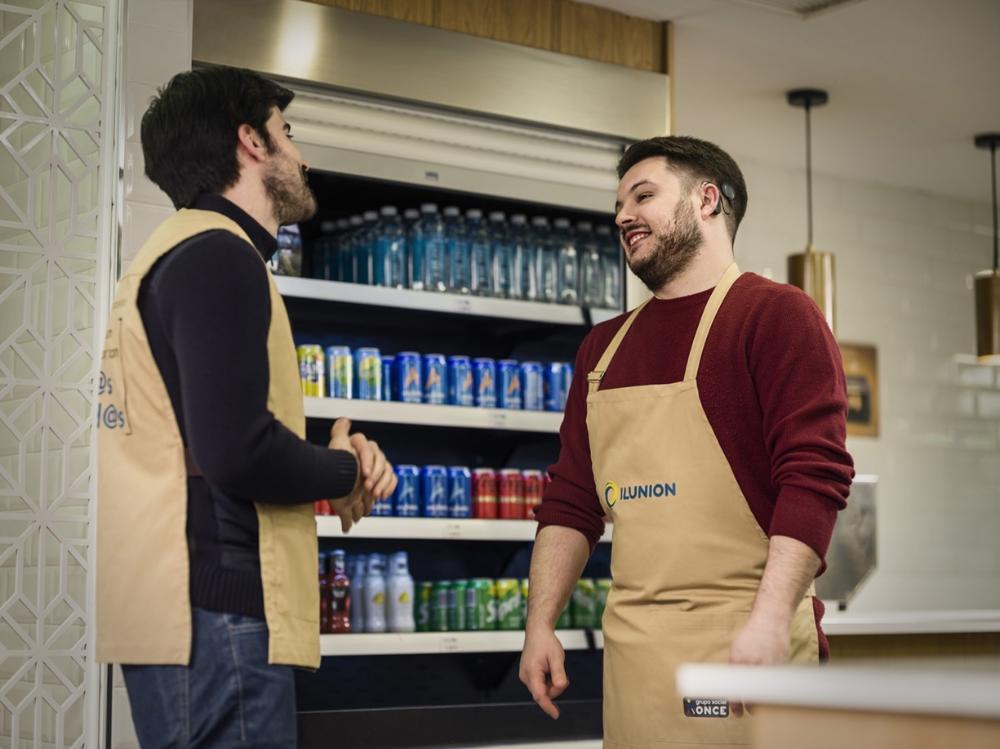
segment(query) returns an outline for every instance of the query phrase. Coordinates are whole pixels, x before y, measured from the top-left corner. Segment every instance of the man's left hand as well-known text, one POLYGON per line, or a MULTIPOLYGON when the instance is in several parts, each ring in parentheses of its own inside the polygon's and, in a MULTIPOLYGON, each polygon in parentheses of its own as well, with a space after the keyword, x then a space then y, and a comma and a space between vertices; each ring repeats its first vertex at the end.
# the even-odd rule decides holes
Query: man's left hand
POLYGON ((789 623, 777 620, 768 620, 751 616, 739 632, 731 645, 730 654, 730 663, 742 665, 782 665, 788 662, 790 654, 790 646, 789 623))

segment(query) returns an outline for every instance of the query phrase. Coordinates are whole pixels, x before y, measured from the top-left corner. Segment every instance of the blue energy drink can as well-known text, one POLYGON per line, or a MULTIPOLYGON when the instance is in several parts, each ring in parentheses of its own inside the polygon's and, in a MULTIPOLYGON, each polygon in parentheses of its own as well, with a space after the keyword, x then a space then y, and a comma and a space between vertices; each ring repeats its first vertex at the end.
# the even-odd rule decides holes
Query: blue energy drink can
POLYGON ((505 359, 498 362, 498 376, 497 393, 498 407, 505 409, 513 409, 520 410, 522 406, 522 388, 520 366, 516 360, 505 359))
POLYGON ((423 502, 423 510, 421 514, 425 517, 439 518, 448 517, 448 474, 445 466, 435 465, 429 465, 422 468, 420 472, 421 493, 423 502))
POLYGON ((474 388, 474 405, 478 407, 491 408, 496 408, 496 370, 495 361, 490 358, 475 358, 473 362, 474 388))
POLYGON ((361 400, 380 400, 382 395, 381 381, 382 369, 379 348, 357 348, 354 353, 356 387, 355 392, 356 397, 361 400))
POLYGON ((420 513, 420 472, 416 465, 398 465, 395 469, 398 482, 392 497, 393 514, 400 517, 418 517, 420 513))
POLYGON ((470 468, 463 466, 453 466, 448 468, 448 516, 452 518, 472 518, 472 478, 470 468))
POLYGON ((565 362, 553 362, 547 366, 545 378, 545 405, 547 411, 563 411, 571 384, 573 371, 571 365, 565 362))
POLYGON ((544 370, 541 364, 537 362, 523 362, 521 366, 521 385, 524 410, 535 411, 544 411, 544 370))
POLYGON ((397 353, 396 358, 395 390, 398 400, 407 403, 422 403, 422 373, 420 353, 409 351, 397 353))
POLYGON ((335 398, 349 399, 353 398, 353 356, 350 348, 345 346, 330 346, 326 350, 330 397, 335 398))
POLYGON ((464 406, 475 406, 474 390, 474 380, 471 360, 466 356, 449 356, 448 360, 447 381, 447 403, 451 405, 464 406))
POLYGON ((441 354, 427 354, 422 357, 423 379, 423 403, 441 405, 446 402, 446 357, 441 354))
POLYGON ((381 383, 382 395, 381 400, 385 401, 389 401, 393 400, 392 384, 395 356, 382 355, 381 360, 381 383))

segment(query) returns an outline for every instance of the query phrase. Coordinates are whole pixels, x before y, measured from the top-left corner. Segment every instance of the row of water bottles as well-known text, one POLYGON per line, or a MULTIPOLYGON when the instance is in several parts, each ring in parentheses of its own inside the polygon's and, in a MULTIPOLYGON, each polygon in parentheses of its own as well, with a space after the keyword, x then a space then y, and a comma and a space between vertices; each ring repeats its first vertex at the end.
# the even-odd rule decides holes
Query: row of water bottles
POLYGON ((573 226, 568 218, 533 217, 496 211, 485 214, 478 208, 462 211, 452 205, 439 212, 437 204, 424 203, 419 211, 408 208, 401 217, 395 205, 321 225, 322 234, 314 246, 314 275, 325 279, 379 286, 620 309, 622 284, 619 245, 609 226, 582 221, 573 226))

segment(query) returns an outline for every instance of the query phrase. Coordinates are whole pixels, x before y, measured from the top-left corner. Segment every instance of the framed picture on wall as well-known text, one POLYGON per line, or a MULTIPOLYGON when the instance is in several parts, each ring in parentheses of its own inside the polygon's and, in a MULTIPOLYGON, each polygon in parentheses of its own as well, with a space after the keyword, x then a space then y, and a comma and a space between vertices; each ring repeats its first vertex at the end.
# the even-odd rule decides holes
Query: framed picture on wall
POLYGON ((850 436, 878 437, 879 433, 879 404, 876 348, 870 345, 839 342, 843 360, 846 379, 848 402, 847 431, 850 436))

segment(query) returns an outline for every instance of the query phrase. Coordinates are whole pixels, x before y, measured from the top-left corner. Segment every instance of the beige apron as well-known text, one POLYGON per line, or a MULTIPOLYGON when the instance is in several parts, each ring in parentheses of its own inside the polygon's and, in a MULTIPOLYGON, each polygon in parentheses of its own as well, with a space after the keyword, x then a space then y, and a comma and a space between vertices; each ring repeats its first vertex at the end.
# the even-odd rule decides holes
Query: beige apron
MULTIPOLYGON (((137 302, 143 278, 163 255, 187 239, 211 230, 226 230, 251 243, 237 223, 216 212, 182 209, 162 223, 144 244, 119 283, 109 318, 101 365, 98 418, 98 450, 96 660, 130 664, 188 664, 192 637, 186 526, 188 473, 183 442, 169 396, 151 351, 137 302)), ((284 506, 258 503, 259 548, 265 615, 269 631, 269 662, 315 668, 320 664, 317 535, 312 503, 284 506)), ((269 365, 268 411, 299 437, 305 436, 305 417, 298 367, 290 325, 281 296, 268 270, 271 318, 267 341, 269 365)))
MULTIPOLYGON (((744 497, 702 407, 696 379, 704 345, 716 315, 740 270, 733 263, 726 271, 704 308, 681 383, 598 390, 602 377, 641 307, 632 313, 610 343, 593 372, 588 374, 587 423, 597 492, 614 523, 611 570, 613 582, 604 617, 604 747, 612 749, 664 746, 698 748, 749 744, 751 718, 730 716, 725 704, 699 700, 697 695, 679 695, 675 687, 675 669, 682 662, 727 662, 732 639, 748 618, 767 560, 769 542, 744 497)), ((806 596, 797 609, 791 630, 791 657, 793 662, 817 662, 818 640, 810 596, 806 596)))

